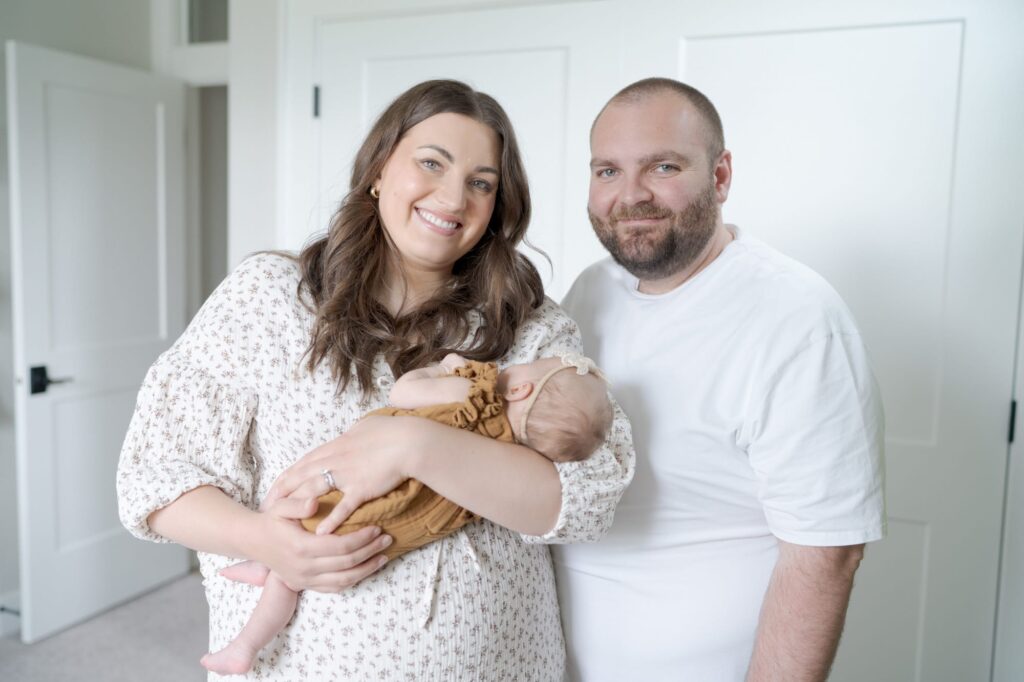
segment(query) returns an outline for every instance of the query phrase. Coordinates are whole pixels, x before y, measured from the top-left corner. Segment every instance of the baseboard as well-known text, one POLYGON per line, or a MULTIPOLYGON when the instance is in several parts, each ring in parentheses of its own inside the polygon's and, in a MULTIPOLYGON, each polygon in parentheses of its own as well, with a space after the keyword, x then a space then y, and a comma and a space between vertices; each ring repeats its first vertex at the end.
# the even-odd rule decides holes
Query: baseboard
MULTIPOLYGON (((0 637, 5 637, 13 635, 20 631, 20 619, 16 615, 5 612, 0 612, 0 637)), ((0 605, 10 609, 20 610, 20 592, 16 590, 0 594, 0 605)))

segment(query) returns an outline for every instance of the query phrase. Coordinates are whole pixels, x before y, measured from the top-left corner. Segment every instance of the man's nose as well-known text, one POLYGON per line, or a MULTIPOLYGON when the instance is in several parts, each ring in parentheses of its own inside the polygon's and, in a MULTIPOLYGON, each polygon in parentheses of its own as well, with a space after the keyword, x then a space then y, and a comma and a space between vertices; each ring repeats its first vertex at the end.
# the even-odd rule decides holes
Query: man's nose
POLYGON ((625 176, 625 183, 621 197, 621 202, 629 206, 651 201, 654 195, 647 184, 645 176, 641 174, 635 174, 625 176))

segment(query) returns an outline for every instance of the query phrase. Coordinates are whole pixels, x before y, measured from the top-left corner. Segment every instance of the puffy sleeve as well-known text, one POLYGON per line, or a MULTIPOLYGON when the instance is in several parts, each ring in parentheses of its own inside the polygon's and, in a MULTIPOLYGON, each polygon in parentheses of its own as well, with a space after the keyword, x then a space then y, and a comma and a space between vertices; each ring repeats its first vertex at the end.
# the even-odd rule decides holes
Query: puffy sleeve
POLYGON ((146 520, 151 513, 172 503, 181 495, 202 485, 216 486, 239 503, 252 507, 255 475, 254 464, 247 447, 249 432, 259 403, 251 379, 254 345, 258 345, 249 308, 260 303, 258 280, 267 276, 258 256, 243 263, 212 294, 181 337, 150 367, 141 388, 120 456, 116 480, 120 520, 136 537, 159 542, 169 541, 151 531, 146 520))
MULTIPOLYGON (((561 508, 555 525, 548 533, 538 536, 523 535, 524 542, 554 544, 597 541, 608 531, 612 523, 616 506, 634 474, 635 455, 630 424, 625 414, 609 392, 609 396, 614 412, 614 419, 604 444, 584 461, 555 463, 562 487, 561 508)), ((526 330, 526 341, 530 347, 529 359, 553 356, 568 353, 584 354, 579 327, 554 301, 546 300, 526 330)))

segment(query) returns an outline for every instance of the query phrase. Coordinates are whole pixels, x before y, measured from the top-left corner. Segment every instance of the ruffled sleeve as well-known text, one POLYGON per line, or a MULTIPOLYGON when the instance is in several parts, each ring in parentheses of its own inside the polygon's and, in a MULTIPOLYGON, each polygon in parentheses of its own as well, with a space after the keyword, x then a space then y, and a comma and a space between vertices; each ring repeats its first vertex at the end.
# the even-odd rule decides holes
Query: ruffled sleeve
POLYGON ((452 425, 462 429, 477 430, 493 437, 498 437, 503 434, 508 436, 505 440, 512 440, 511 433, 504 434, 507 430, 503 425, 507 422, 503 419, 504 407, 501 397, 497 393, 498 369, 496 363, 487 363, 469 360, 466 365, 455 369, 454 375, 468 379, 472 382, 465 401, 455 411, 452 416, 452 425))
MULTIPOLYGON (((561 509, 554 527, 546 534, 537 536, 523 535, 524 542, 555 544, 598 541, 609 529, 613 521, 615 509, 623 493, 633 477, 635 468, 635 455, 630 424, 625 414, 609 392, 614 414, 613 422, 605 441, 592 455, 583 461, 555 463, 562 487, 561 509)), ((569 353, 584 354, 579 329, 575 322, 554 302, 547 299, 523 333, 526 353, 530 359, 555 356, 569 353)))
POLYGON ((244 262, 213 293, 182 336, 151 367, 138 394, 135 410, 122 448, 117 473, 117 493, 121 523, 139 538, 160 542, 168 541, 150 530, 147 520, 151 513, 166 506, 186 492, 205 485, 216 486, 240 504, 253 507, 255 466, 248 447, 248 436, 258 407, 258 397, 251 380, 260 333, 249 308, 260 305, 261 291, 257 283, 268 279, 267 257, 255 257, 244 262))

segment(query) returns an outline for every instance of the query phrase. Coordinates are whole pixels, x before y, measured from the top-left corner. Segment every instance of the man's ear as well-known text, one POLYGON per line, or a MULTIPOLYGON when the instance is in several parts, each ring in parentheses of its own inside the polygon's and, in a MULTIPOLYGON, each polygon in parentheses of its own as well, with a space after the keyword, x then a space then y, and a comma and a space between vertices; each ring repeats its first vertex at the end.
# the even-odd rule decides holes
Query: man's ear
POLYGON ((533 391, 534 383, 526 381, 507 388, 503 396, 506 401, 513 402, 528 398, 533 391))

